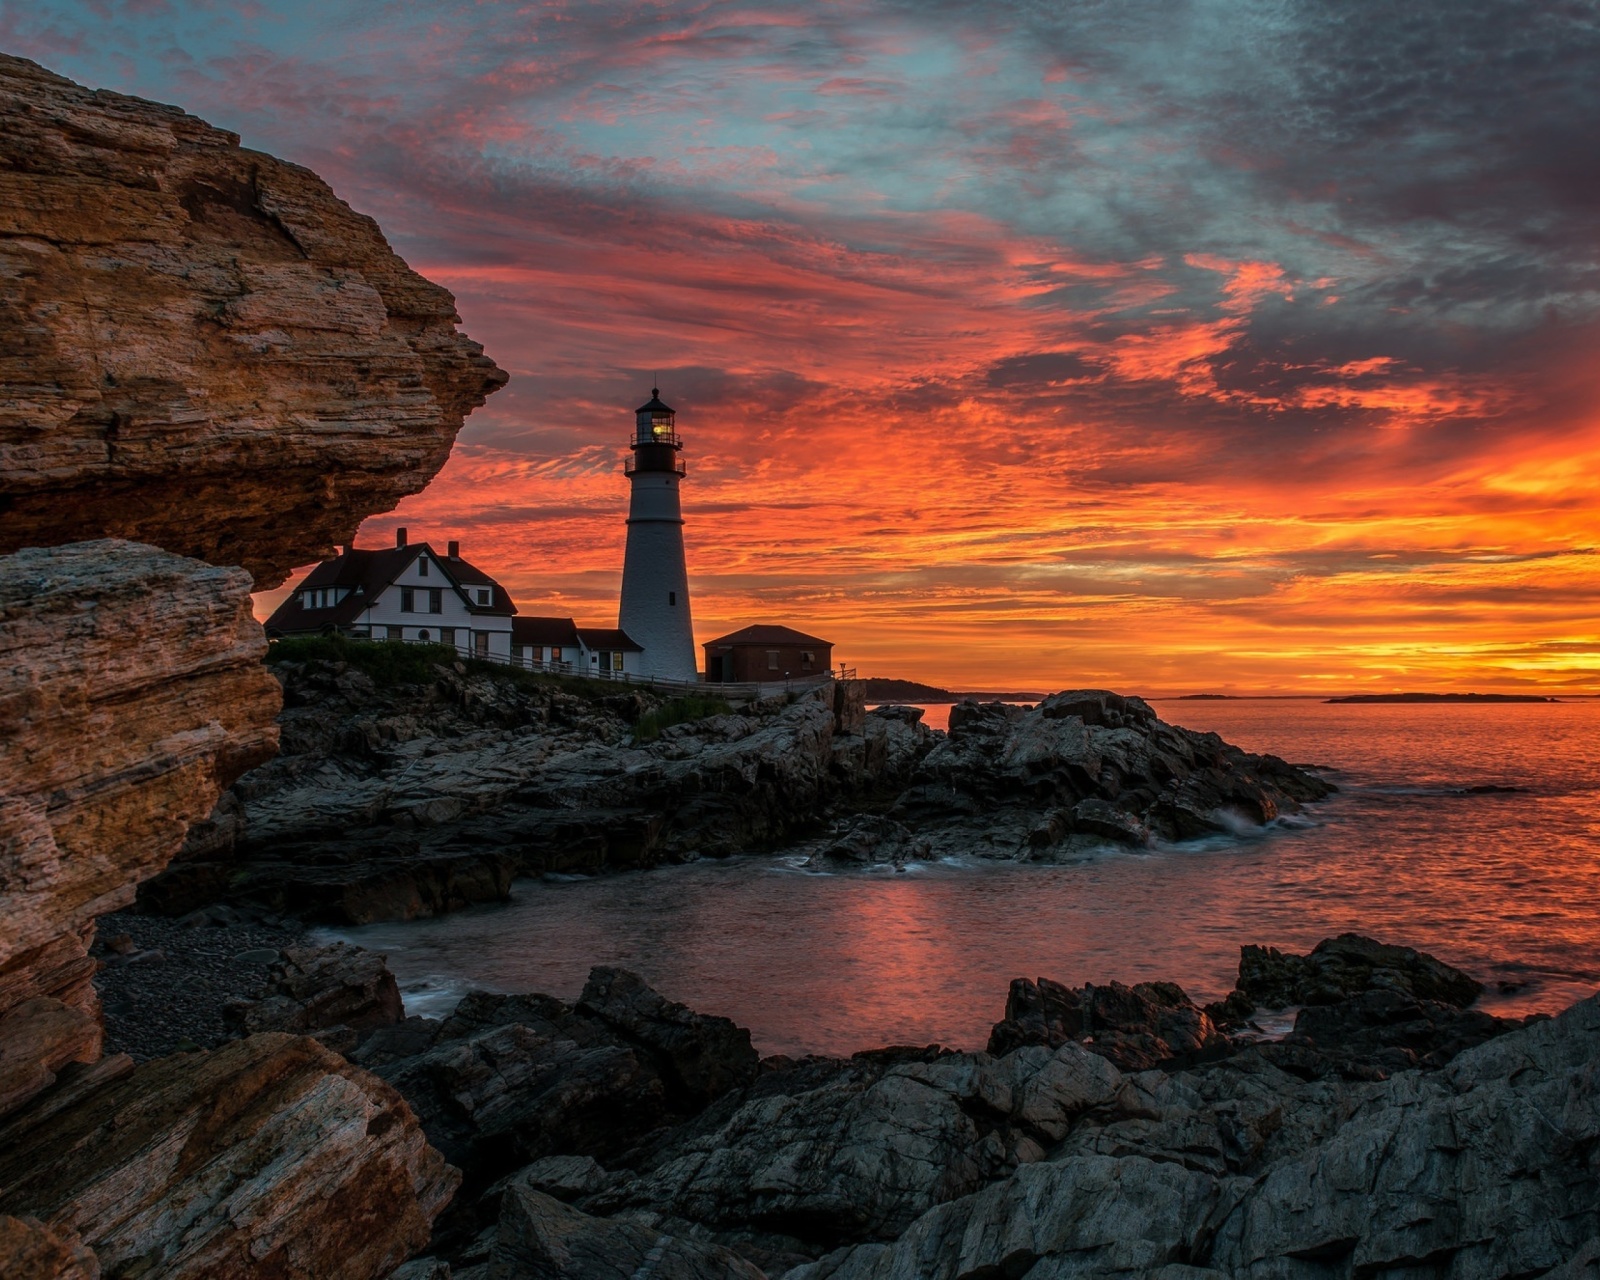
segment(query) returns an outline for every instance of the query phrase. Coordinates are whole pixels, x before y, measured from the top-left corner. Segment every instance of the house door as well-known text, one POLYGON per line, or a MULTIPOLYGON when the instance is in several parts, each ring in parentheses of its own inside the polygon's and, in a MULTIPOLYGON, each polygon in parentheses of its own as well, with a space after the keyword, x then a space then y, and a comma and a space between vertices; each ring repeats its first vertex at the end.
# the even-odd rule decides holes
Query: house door
POLYGON ((489 634, 485 632, 474 632, 474 654, 480 658, 487 658, 489 651, 489 634))

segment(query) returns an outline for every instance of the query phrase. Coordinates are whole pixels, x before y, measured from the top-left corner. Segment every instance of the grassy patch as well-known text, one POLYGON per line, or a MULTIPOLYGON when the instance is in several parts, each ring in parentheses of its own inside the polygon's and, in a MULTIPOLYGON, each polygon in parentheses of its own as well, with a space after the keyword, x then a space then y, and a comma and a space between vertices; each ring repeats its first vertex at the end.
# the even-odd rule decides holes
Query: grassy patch
POLYGON ((451 665, 461 659, 454 646, 441 644, 409 644, 353 639, 339 635, 291 637, 275 640, 270 644, 266 659, 268 663, 321 661, 342 662, 362 671, 380 686, 431 684, 438 676, 437 668, 440 664, 451 665))
POLYGON ((379 687, 431 684, 438 676, 437 666, 463 664, 470 674, 486 676, 531 692, 557 689, 592 701, 632 690, 632 686, 574 675, 545 673, 464 656, 453 645, 358 639, 339 635, 290 637, 271 641, 266 659, 267 663, 320 661, 343 662, 368 674, 379 687))
POLYGON ((730 705, 723 699, 714 697, 686 696, 668 700, 655 710, 644 714, 634 727, 634 742, 641 743, 656 740, 663 730, 674 725, 701 720, 731 711, 730 705))

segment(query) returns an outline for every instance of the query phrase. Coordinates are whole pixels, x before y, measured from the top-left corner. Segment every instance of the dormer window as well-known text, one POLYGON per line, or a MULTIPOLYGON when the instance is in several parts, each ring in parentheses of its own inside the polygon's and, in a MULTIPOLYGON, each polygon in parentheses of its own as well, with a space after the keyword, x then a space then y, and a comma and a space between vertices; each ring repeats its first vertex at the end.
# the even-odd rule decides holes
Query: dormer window
POLYGON ((491 600, 491 593, 489 589, 483 588, 477 589, 477 604, 484 606, 490 605, 491 600))

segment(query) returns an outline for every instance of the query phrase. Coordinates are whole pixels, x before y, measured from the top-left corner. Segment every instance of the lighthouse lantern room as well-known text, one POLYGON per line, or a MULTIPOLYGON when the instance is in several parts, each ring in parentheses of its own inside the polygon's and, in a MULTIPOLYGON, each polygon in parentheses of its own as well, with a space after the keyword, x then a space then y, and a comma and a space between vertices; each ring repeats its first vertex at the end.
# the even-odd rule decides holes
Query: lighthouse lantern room
POLYGON ((650 401, 636 409, 636 427, 624 469, 632 484, 618 626, 641 647, 640 670, 644 676, 692 681, 698 678, 687 579, 679 483, 687 475, 673 410, 660 399, 659 389, 653 387, 650 401))

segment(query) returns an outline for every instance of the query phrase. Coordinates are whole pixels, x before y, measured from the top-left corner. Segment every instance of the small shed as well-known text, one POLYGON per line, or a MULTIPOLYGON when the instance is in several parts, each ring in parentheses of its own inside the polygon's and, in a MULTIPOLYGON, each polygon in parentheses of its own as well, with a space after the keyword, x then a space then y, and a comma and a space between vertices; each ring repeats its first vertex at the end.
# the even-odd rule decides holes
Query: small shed
POLYGON ((832 643, 782 625, 756 624, 703 644, 705 680, 712 683, 768 682, 819 676, 828 673, 832 666, 832 643))

